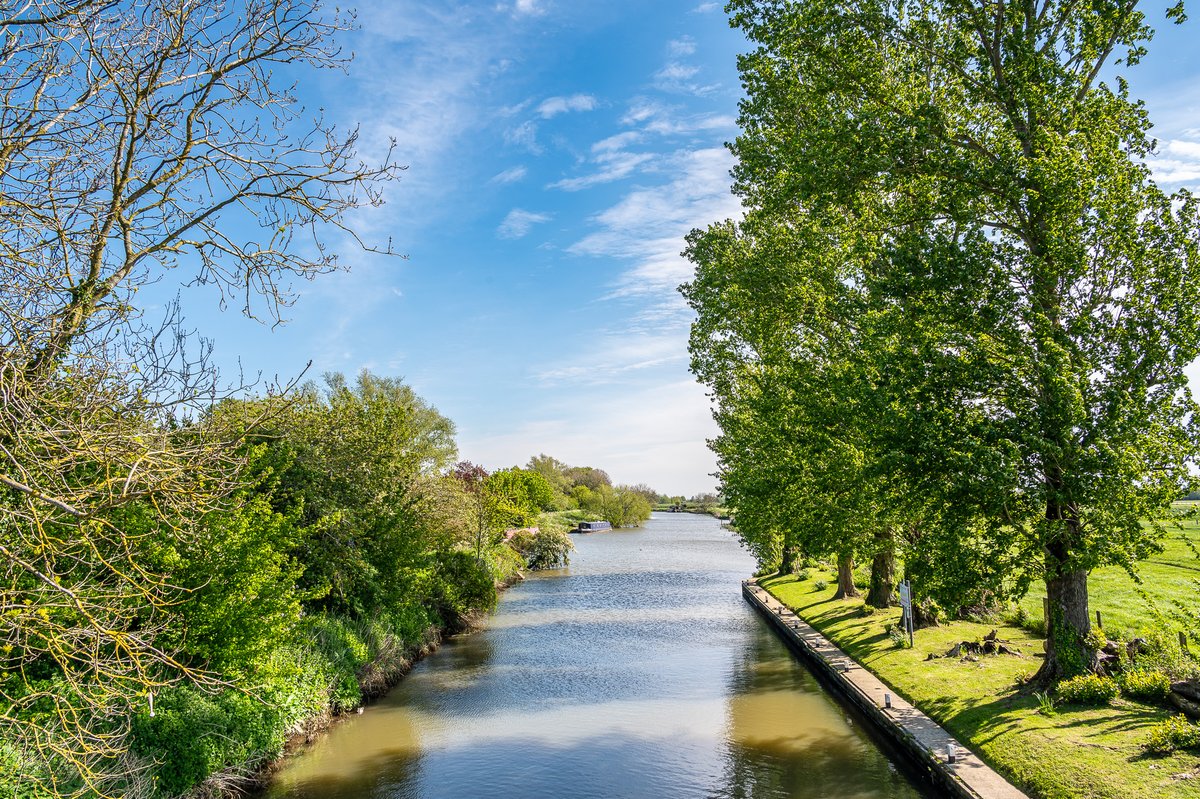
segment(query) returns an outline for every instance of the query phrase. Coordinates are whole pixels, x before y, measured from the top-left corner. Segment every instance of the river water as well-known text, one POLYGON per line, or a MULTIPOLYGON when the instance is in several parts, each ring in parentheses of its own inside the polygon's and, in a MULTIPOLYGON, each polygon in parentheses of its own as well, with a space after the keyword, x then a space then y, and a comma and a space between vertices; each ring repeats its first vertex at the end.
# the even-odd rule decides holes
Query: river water
POLYGON ((714 518, 688 514, 656 514, 643 528, 576 536, 570 569, 537 574, 508 590, 483 631, 451 640, 420 664, 390 694, 332 730, 283 769, 266 795, 272 799, 465 799, 474 797, 771 799, 789 797, 921 797, 920 793, 816 682, 741 597, 739 582, 755 568, 752 559, 714 518))

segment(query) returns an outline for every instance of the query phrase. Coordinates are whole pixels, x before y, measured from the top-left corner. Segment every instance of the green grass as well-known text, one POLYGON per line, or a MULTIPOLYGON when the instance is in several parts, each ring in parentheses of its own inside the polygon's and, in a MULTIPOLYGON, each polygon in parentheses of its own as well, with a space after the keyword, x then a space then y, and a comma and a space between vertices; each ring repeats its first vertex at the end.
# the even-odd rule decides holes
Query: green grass
MULTIPOLYGON (((1140 584, 1122 568, 1108 567, 1096 570, 1089 577, 1089 601, 1094 623, 1096 610, 1100 611, 1104 629, 1110 636, 1124 639, 1143 634, 1162 623, 1159 614, 1169 615, 1177 602, 1184 602, 1195 612, 1200 604, 1200 562, 1195 552, 1200 548, 1200 518, 1187 518, 1180 521, 1179 527, 1168 527, 1166 537, 1162 540, 1163 552, 1138 565, 1136 571, 1140 584)), ((1019 603, 1031 618, 1042 619, 1044 592, 1035 589, 1019 603)), ((1200 508, 1200 502, 1176 502, 1177 509, 1200 508)))
MULTIPOLYGON (((1038 700, 1029 688, 1019 685, 1039 667, 1044 643, 1022 627, 960 622, 916 632, 914 649, 896 648, 886 630, 899 620, 898 608, 862 615, 862 600, 833 600, 834 585, 816 591, 815 582, 828 576, 815 568, 807 581, 791 576, 767 578, 760 583, 907 699, 923 710, 1031 796, 1058 799, 1086 797, 1101 799, 1179 799, 1200 797, 1200 757, 1196 753, 1149 757, 1143 748, 1151 726, 1174 715, 1166 709, 1121 699, 1102 709, 1059 706, 1052 716, 1040 713, 1038 700), (957 642, 980 639, 992 629, 1023 652, 1018 656, 980 656, 977 663, 948 658, 925 659, 931 654, 942 656, 957 642)), ((1137 607, 1122 607, 1120 598, 1104 595, 1097 603, 1105 616, 1107 607, 1134 630, 1139 619, 1137 607)), ((1188 563, 1172 548, 1161 563, 1148 564, 1144 574, 1158 569, 1168 574, 1188 563)), ((1108 592, 1108 579, 1097 582, 1101 592, 1108 592)), ((1138 601, 1136 593, 1126 588, 1130 603, 1138 601)))

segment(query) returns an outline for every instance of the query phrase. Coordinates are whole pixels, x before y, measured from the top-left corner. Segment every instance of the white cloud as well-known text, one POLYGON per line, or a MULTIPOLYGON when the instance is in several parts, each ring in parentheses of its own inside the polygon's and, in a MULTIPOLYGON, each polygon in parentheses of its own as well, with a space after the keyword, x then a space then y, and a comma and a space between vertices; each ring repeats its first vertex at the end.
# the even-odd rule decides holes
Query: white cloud
POLYGON ((1200 181, 1200 141, 1174 138, 1160 143, 1159 154, 1148 159, 1146 163, 1150 166, 1157 181, 1169 184, 1194 184, 1200 181))
POLYGON ((651 120, 644 128, 647 132, 663 135, 676 135, 723 129, 736 129, 736 120, 733 116, 718 114, 699 114, 680 118, 663 117, 651 120))
POLYGON ((692 265, 680 255, 684 237, 692 229, 741 214, 740 202, 730 193, 729 169, 733 166, 733 155, 720 147, 677 153, 671 165, 674 179, 660 186, 640 188, 629 193, 619 202, 592 218, 597 229, 567 249, 574 254, 621 258, 635 262, 618 278, 613 296, 666 295, 673 298, 676 286, 690 277, 692 265))
POLYGON ((560 114, 575 111, 590 111, 596 107, 596 100, 592 95, 578 94, 568 96, 557 96, 548 98, 538 105, 537 112, 544 118, 550 118, 560 114))
POLYGON ((709 13, 718 10, 721 6, 721 4, 716 2, 707 2, 699 5, 693 9, 691 13, 709 13))
POLYGON ((689 36, 684 36, 679 39, 668 42, 668 51, 672 57, 679 57, 695 54, 697 47, 695 40, 689 36))
POLYGON ((600 170, 591 174, 579 177, 564 179, 549 184, 548 188, 556 188, 568 191, 578 191, 592 186, 611 182, 625 178, 641 165, 655 158, 651 153, 632 153, 621 151, 602 151, 596 160, 601 166, 600 170))
POLYGON ((678 108, 644 98, 636 98, 620 121, 626 126, 639 126, 644 132, 662 135, 685 135, 699 132, 725 129, 736 130, 736 119, 731 115, 708 112, 678 116, 678 108))
POLYGON ((636 143, 641 140, 642 136, 639 132, 633 131, 628 131, 622 133, 616 134, 593 144, 591 149, 595 153, 610 151, 623 150, 626 146, 636 143))
POLYGON ((497 235, 502 238, 509 239, 516 239, 521 238, 528 234, 533 225, 547 222, 553 217, 549 214, 532 212, 521 209, 512 209, 497 228, 497 235))
POLYGON ((546 13, 546 9, 539 0, 517 0, 510 7, 502 3, 497 5, 496 9, 500 11, 510 11, 514 17, 531 16, 539 16, 546 13))
POLYGON ((520 147, 534 154, 541 154, 545 149, 537 142, 537 124, 531 121, 527 121, 508 129, 504 133, 504 139, 508 144, 520 147))
POLYGON ((669 62, 654 75, 654 86, 661 91, 680 94, 686 94, 696 96, 704 96, 710 94, 718 88, 718 84, 701 84, 691 80, 700 72, 700 68, 696 66, 679 62, 669 62))
POLYGON ((494 176, 490 182, 501 184, 508 184, 520 181, 527 175, 527 167, 520 165, 503 171, 494 176))
POLYGON ((673 62, 668 64, 655 74, 656 80, 660 82, 679 82, 690 78, 694 76, 700 71, 699 67, 673 62))

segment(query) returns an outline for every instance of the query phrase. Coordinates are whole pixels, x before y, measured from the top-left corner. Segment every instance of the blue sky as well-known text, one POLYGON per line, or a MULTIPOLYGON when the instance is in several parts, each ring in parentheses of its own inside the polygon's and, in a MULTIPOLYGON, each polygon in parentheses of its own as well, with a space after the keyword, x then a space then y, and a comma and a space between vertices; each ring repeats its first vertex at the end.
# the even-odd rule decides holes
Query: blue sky
MULTIPOLYGON (((300 285, 286 325, 272 328, 188 301, 188 321, 213 338, 219 363, 287 380, 312 360, 311 376, 333 369, 352 375, 363 368, 404 379, 459 427, 460 456, 493 468, 522 463, 541 451, 570 463, 605 468, 619 482, 646 482, 667 493, 688 495, 713 488, 715 463, 704 442, 716 432, 703 391, 688 374, 686 344, 690 315, 675 289, 691 272, 680 254, 686 232, 740 212, 728 190, 732 158, 722 145, 735 136, 739 86, 734 58, 747 47, 716 2, 517 0, 513 2, 421 2, 378 0, 358 4, 361 30, 343 40, 356 56, 347 74, 331 72, 308 78, 300 88, 302 100, 349 124, 361 123, 363 152, 378 153, 393 136, 405 176, 385 189, 386 206, 356 214, 352 223, 371 240, 391 239, 407 260, 366 255, 343 241, 331 241, 352 269, 300 285)), ((1166 188, 1200 183, 1200 94, 1195 23, 1161 30, 1143 64, 1129 74, 1136 95, 1147 100, 1162 145, 1156 168, 1166 188)))

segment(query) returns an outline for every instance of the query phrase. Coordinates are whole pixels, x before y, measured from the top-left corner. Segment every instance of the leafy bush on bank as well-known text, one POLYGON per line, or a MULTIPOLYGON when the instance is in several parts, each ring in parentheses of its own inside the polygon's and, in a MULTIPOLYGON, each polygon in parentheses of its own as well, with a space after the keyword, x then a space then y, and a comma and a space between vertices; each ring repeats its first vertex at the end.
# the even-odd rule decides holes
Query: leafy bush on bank
POLYGON ((1116 680, 1110 677, 1091 674, 1077 676, 1063 681, 1058 684, 1056 691, 1059 701, 1070 704, 1091 705, 1107 705, 1120 694, 1120 688, 1116 680))

